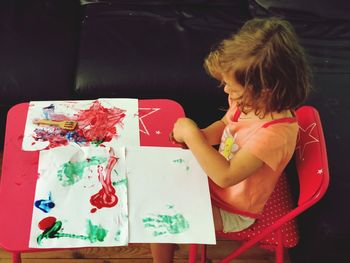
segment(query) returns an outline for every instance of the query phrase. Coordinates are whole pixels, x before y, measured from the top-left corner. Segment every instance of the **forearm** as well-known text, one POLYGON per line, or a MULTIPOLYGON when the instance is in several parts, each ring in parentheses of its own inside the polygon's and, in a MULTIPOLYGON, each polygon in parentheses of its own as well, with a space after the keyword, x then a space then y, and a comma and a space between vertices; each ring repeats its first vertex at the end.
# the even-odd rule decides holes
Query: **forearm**
POLYGON ((211 180, 219 186, 225 188, 236 184, 244 180, 263 166, 263 162, 248 151, 244 149, 240 149, 230 161, 229 161, 214 148, 209 144, 201 130, 197 130, 192 136, 186 139, 186 144, 198 161, 204 171, 211 180))
POLYGON ((226 126, 226 124, 221 120, 215 122, 209 126, 201 130, 204 136, 210 145, 216 145, 220 143, 222 134, 224 129, 226 126))
POLYGON ((210 144, 207 140, 204 134, 198 129, 198 134, 190 138, 185 142, 188 147, 192 152, 195 157, 208 177, 218 185, 224 187, 222 186, 227 186, 227 180, 230 176, 230 164, 228 160, 223 156, 214 148, 210 144))

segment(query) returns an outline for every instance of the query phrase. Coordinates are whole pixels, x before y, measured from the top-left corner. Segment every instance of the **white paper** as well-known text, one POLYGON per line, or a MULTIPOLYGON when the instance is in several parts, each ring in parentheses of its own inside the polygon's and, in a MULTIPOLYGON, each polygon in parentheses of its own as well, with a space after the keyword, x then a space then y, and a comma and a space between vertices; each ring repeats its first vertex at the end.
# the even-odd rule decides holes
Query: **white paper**
POLYGON ((178 148, 154 147, 126 147, 126 168, 128 180, 129 221, 130 243, 193 243, 216 244, 215 235, 207 176, 206 175, 190 151, 178 148))
POLYGON ((140 145, 139 132, 138 103, 138 99, 100 99, 96 100, 60 101, 30 101, 23 140, 22 149, 26 151, 32 151, 52 148, 69 144, 77 144, 80 146, 96 145, 102 143, 107 146, 122 146, 129 145, 136 146, 140 145), (33 124, 34 120, 40 120, 57 120, 55 121, 69 120, 77 121, 78 124, 75 130, 71 131, 54 126, 33 124), (95 111, 92 115, 92 119, 84 119, 88 112, 95 111), (100 136, 94 135, 94 131, 99 131, 100 136), (96 136, 102 140, 92 141, 96 136), (105 132, 101 132, 102 127, 106 127, 105 132), (99 107, 92 108, 97 103, 99 107), (98 117, 93 119, 94 114, 98 117), (110 114, 106 113, 110 110, 110 114), (108 115, 110 119, 106 119, 108 115))
POLYGON ((125 175, 125 148, 95 147, 80 147, 71 145, 47 150, 41 151, 39 161, 39 177, 36 184, 35 201, 33 205, 33 213, 29 246, 35 248, 109 246, 127 245, 128 239, 127 181, 125 175), (51 230, 51 235, 44 232, 46 228, 39 229, 39 222, 47 222, 43 225, 51 225, 50 217, 55 218, 54 222, 60 225, 57 230, 51 230), (101 200, 102 205, 96 205, 96 202, 91 202, 92 196, 98 196, 103 198, 94 200, 101 200), (47 206, 53 203, 54 207, 47 206))

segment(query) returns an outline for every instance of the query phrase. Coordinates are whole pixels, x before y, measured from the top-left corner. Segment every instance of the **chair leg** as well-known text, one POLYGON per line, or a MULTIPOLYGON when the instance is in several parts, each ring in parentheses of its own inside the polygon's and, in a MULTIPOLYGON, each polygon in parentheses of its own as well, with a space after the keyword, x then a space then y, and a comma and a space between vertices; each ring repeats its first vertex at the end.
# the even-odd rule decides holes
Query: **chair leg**
POLYGON ((21 263, 21 254, 18 252, 12 252, 12 262, 15 263, 21 263))
POLYGON ((276 256, 276 263, 283 263, 284 259, 284 250, 282 236, 282 234, 280 228, 277 232, 278 245, 277 245, 275 250, 276 256))
POLYGON ((201 251, 201 257, 200 261, 201 263, 205 263, 206 261, 206 245, 191 244, 189 247, 189 263, 196 263, 197 261, 197 256, 198 246, 200 247, 201 251))
POLYGON ((206 263, 206 250, 207 246, 204 244, 202 245, 201 246, 201 263, 206 263))
POLYGON ((189 247, 189 261, 187 262, 192 263, 196 263, 197 252, 198 248, 198 244, 191 244, 189 247))

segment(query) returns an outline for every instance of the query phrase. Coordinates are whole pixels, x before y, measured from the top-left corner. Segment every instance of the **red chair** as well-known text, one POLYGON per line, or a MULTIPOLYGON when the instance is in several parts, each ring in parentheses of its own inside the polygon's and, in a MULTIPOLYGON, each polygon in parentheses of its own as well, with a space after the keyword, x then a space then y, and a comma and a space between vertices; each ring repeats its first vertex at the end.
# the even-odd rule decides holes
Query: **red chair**
MULTIPOLYGON (((219 262, 229 262, 256 244, 261 247, 275 252, 276 262, 283 263, 283 250, 297 245, 299 237, 295 220, 297 216, 319 201, 323 196, 328 188, 329 180, 329 174, 326 147, 323 131, 319 115, 317 110, 310 106, 303 106, 296 111, 299 127, 300 127, 295 155, 295 162, 299 180, 299 198, 296 206, 292 200, 285 173, 281 176, 274 191, 266 204, 261 217, 248 229, 238 232, 230 233, 216 232, 217 238, 242 241, 241 246, 232 252, 219 262)), ((189 262, 196 262, 197 252, 199 244, 191 244, 189 250, 189 262)), ((201 262, 205 263, 206 257, 205 245, 199 245, 202 247, 201 254, 201 262)))

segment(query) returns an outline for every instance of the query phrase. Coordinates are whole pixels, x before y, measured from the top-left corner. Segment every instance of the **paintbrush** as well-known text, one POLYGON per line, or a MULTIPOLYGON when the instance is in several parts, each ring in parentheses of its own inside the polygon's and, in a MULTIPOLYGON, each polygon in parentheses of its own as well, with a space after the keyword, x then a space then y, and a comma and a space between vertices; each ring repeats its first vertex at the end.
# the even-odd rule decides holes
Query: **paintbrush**
POLYGON ((52 126, 56 126, 62 129, 69 130, 74 130, 78 122, 69 120, 59 121, 55 121, 44 119, 34 119, 33 122, 35 124, 47 125, 52 126))

